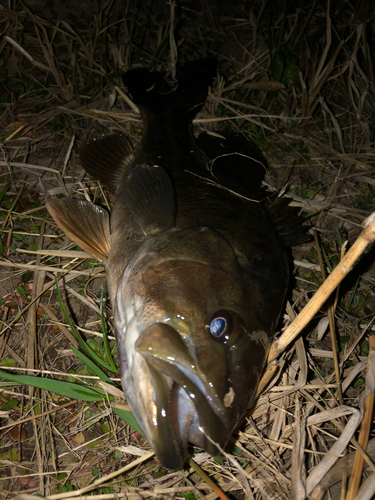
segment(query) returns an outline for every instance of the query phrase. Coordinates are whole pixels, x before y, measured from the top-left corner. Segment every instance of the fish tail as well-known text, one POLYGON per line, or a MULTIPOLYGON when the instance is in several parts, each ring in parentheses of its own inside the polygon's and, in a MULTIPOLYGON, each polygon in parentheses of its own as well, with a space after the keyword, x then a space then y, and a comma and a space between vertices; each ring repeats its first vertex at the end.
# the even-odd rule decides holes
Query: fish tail
POLYGON ((177 112, 183 112, 191 121, 203 106, 207 96, 209 86, 211 85, 217 69, 217 59, 200 59, 187 62, 177 70, 176 76, 176 80, 169 79, 162 73, 144 68, 135 69, 129 71, 123 75, 123 82, 134 102, 138 106, 142 112, 162 113, 171 108, 177 112))

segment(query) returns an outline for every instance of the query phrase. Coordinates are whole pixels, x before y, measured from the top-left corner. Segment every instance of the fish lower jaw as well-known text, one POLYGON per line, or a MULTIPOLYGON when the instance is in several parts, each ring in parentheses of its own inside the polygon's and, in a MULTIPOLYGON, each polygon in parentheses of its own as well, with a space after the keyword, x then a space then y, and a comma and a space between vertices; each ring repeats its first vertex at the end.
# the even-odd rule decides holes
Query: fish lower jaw
POLYGON ((176 383, 174 383, 171 395, 172 397, 171 404, 175 404, 177 408, 175 412, 175 423, 178 427, 178 432, 181 440, 185 442, 185 449, 187 449, 188 443, 207 450, 213 453, 217 453, 217 448, 208 440, 207 435, 204 431, 202 433, 203 426, 199 414, 191 397, 186 390, 176 383))
POLYGON ((156 386, 152 392, 146 391, 139 391, 136 397, 138 409, 142 419, 141 426, 144 430, 145 435, 161 464, 170 469, 182 469, 188 453, 188 443, 195 439, 199 425, 199 418, 193 403, 184 390, 174 382, 172 378, 167 375, 154 373, 152 379, 156 386), (145 397, 148 393, 152 397, 145 397))
POLYGON ((191 394, 188 394, 187 390, 176 383, 170 376, 151 368, 153 390, 138 390, 136 395, 138 409, 142 419, 141 426, 144 430, 146 437, 162 465, 170 469, 181 469, 188 455, 188 449, 189 443, 205 450, 212 454, 218 454, 218 449, 207 437, 210 433, 208 428, 202 432, 203 425, 191 394))
POLYGON ((176 469, 183 466, 187 453, 189 442, 205 449, 211 453, 217 453, 217 449, 212 440, 221 446, 225 445, 230 433, 228 415, 225 405, 214 389, 213 385, 208 383, 205 376, 200 370, 196 360, 192 357, 180 334, 168 324, 154 323, 146 328, 139 336, 135 343, 130 369, 133 389, 134 404, 131 405, 148 440, 161 463, 169 468, 176 469))

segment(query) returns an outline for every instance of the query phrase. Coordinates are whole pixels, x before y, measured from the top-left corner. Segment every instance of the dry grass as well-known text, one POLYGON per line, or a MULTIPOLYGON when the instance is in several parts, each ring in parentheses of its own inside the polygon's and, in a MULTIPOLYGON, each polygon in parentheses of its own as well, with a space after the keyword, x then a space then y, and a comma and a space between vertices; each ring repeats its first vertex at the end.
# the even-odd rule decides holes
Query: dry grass
MULTIPOLYGON (((230 126, 245 132, 262 148, 271 166, 267 179, 270 189, 281 189, 308 215, 319 236, 318 247, 313 243, 294 249, 295 277, 285 318, 285 328, 323 282, 316 249, 321 247, 323 266, 330 271, 338 262, 344 240, 350 248, 361 231, 361 223, 375 208, 374 152, 375 104, 374 76, 370 48, 374 41, 367 3, 329 5, 302 2, 283 17, 281 2, 234 2, 220 9, 212 2, 183 2, 180 10, 160 2, 108 4, 86 19, 47 21, 16 1, 10 9, 0 6, 1 39, 0 44, 0 228, 2 244, 0 260, 1 323, 0 369, 65 379, 70 377, 94 384, 98 380, 73 354, 68 346, 76 344, 56 299, 54 273, 58 274, 74 323, 101 353, 100 290, 104 282, 104 267, 73 247, 52 222, 44 207, 45 194, 79 197, 111 207, 107 191, 87 177, 78 165, 77 146, 84 134, 95 135, 121 130, 137 145, 141 129, 140 116, 121 88, 121 73, 135 65, 169 68, 177 54, 180 61, 208 55, 221 58, 220 75, 196 123, 197 132, 230 126), (173 37, 169 30, 172 13, 177 24, 173 37)), ((338 483, 331 491, 333 498, 371 498, 375 489, 375 441, 373 419, 375 373, 373 252, 369 252, 342 284, 333 301, 322 307, 295 344, 284 352, 272 369, 278 373, 234 436, 230 453, 214 458, 201 451, 193 458, 231 498, 278 499, 323 498, 325 490, 338 483)), ((188 464, 183 471, 169 473, 151 456, 148 445, 104 403, 89 403, 58 397, 56 393, 0 382, 0 500, 35 493, 53 498, 80 498, 93 492, 98 498, 217 498, 217 494, 188 464)))

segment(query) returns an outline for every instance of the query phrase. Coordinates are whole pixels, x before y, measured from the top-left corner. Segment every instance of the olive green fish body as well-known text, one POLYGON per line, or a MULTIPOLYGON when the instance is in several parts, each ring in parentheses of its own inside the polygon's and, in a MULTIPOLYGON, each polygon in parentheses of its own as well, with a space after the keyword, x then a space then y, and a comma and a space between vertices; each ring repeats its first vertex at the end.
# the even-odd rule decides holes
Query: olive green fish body
MULTIPOLYGON (((49 200, 48 207, 55 220, 77 244, 106 262, 108 288, 113 308, 123 388, 136 419, 161 462, 169 468, 183 467, 189 442, 216 454, 218 445, 223 448, 253 399, 264 365, 268 348, 278 324, 288 284, 288 265, 284 243, 274 222, 275 203, 260 186, 267 165, 256 147, 244 138, 229 134, 219 137, 203 134, 196 141, 191 130, 192 119, 203 105, 216 68, 214 61, 195 61, 185 65, 178 74, 176 82, 168 83, 160 73, 137 69, 124 75, 124 83, 141 112, 143 123, 142 141, 135 156, 126 138, 117 134, 82 147, 81 163, 89 173, 104 182, 116 194, 110 222, 105 211, 86 202, 49 200)), ((279 226, 287 226, 280 209, 279 226)))

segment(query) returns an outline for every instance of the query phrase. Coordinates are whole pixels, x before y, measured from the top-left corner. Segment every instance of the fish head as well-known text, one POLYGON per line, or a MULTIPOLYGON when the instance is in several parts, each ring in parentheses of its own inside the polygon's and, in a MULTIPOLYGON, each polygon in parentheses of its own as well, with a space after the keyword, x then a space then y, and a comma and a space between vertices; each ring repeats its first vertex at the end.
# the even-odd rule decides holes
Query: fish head
POLYGON ((252 303, 260 292, 247 270, 243 267, 229 243, 219 234, 207 228, 178 230, 174 228, 147 241, 130 262, 119 281, 115 307, 115 328, 120 357, 122 384, 134 416, 160 461, 166 467, 174 469, 183 467, 189 442, 217 455, 219 447, 225 446, 234 428, 246 411, 254 395, 263 369, 270 340, 270 323, 266 323, 252 303))

